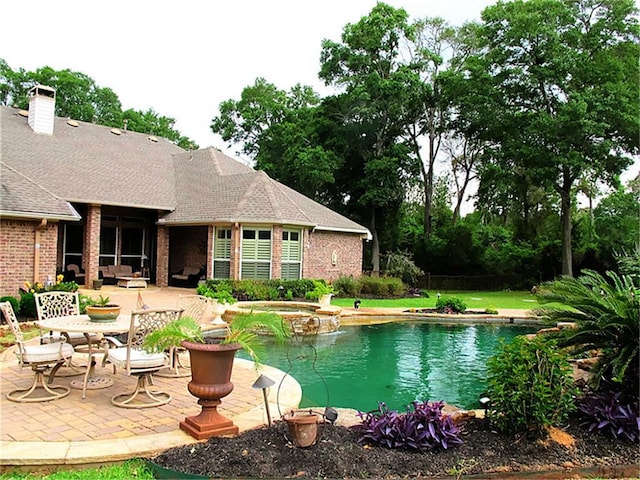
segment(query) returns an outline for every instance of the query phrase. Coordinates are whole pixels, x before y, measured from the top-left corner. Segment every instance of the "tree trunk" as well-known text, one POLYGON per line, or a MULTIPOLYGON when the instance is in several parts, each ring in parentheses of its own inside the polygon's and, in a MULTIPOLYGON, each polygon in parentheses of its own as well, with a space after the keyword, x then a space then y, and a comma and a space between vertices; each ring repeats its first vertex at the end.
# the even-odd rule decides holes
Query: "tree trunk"
POLYGON ((430 119, 429 142, 429 154, 428 159, 429 165, 426 170, 425 183, 425 211, 424 218, 425 224, 424 226, 425 236, 428 240, 432 232, 431 212, 432 208, 433 186, 433 179, 434 175, 433 168, 435 160, 435 154, 436 156, 434 145, 435 137, 435 133, 433 125, 433 115, 430 119))
POLYGON ((377 234, 376 223, 376 219, 375 208, 372 208, 371 216, 371 220, 372 248, 372 276, 379 276, 380 270, 380 250, 379 239, 377 234))
POLYGON ((571 200, 570 191, 565 188, 560 189, 561 203, 562 240, 562 274, 568 276, 573 276, 572 267, 572 231, 571 208, 571 200))

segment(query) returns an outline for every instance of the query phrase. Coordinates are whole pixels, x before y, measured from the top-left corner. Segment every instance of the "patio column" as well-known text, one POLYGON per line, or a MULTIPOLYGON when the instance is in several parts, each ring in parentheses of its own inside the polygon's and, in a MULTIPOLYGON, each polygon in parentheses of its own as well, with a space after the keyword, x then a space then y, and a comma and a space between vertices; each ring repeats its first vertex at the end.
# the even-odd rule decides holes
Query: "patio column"
POLYGON ((85 271, 85 286, 90 286, 93 279, 98 279, 99 275, 99 265, 101 222, 101 205, 88 205, 87 209, 87 213, 85 221, 83 251, 83 267, 85 271))
POLYGON ((160 224, 157 229, 157 239, 156 262, 156 285, 160 287, 164 287, 168 286, 169 268, 169 227, 160 224))

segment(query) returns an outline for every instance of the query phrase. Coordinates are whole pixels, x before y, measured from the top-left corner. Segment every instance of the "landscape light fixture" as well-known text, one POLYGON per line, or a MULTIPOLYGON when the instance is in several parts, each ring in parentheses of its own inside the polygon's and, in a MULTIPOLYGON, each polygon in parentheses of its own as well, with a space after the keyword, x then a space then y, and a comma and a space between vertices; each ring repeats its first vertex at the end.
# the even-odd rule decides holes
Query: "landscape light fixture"
POLYGON ((263 394, 263 398, 269 427, 272 425, 270 413, 269 406, 267 398, 267 388, 268 388, 275 384, 275 381, 263 374, 261 374, 252 385, 252 388, 257 389, 261 389, 263 394))
POLYGON ((328 421, 333 424, 336 420, 338 417, 338 413, 334 408, 330 407, 326 407, 324 413, 324 418, 328 421))
POLYGON ((481 406, 485 411, 485 418, 487 413, 487 412, 490 402, 490 398, 486 396, 481 396, 483 397, 479 398, 479 402, 481 406))

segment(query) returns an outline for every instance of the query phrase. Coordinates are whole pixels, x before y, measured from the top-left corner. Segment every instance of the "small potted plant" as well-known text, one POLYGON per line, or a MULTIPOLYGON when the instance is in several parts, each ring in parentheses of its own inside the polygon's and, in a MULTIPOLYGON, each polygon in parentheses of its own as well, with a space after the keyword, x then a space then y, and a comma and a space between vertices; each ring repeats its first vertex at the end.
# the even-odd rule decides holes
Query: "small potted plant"
POLYGON ((237 314, 226 330, 216 330, 225 333, 221 336, 205 336, 200 325, 192 317, 182 317, 149 334, 144 340, 143 347, 152 352, 159 352, 180 346, 188 350, 190 358, 192 379, 188 384, 188 391, 200 400, 201 410, 200 415, 187 417, 179 424, 182 430, 199 440, 211 437, 238 433, 238 427, 216 410, 222 399, 233 391, 233 384, 230 380, 235 355, 238 350, 244 349, 257 365, 265 348, 256 330, 267 331, 281 341, 289 335, 289 328, 282 318, 274 312, 249 313, 237 314))
POLYGON ((98 322, 111 322, 116 320, 120 313, 121 309, 120 305, 110 303, 110 298, 100 295, 98 299, 90 299, 85 308, 86 314, 90 317, 91 321, 98 322))
POLYGON ((325 282, 317 280, 313 280, 314 289, 310 291, 306 292, 305 297, 308 300, 321 303, 321 305, 326 306, 330 305, 331 298, 334 293, 332 286, 326 284, 325 282))

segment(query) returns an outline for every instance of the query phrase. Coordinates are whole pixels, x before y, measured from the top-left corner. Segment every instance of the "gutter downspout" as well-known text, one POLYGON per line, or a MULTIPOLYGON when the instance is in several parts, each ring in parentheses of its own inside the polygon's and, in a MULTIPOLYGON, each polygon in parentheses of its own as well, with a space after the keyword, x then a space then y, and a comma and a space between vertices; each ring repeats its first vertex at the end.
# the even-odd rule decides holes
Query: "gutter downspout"
POLYGON ((41 233, 47 226, 47 219, 43 218, 38 226, 36 227, 35 232, 34 258, 34 276, 33 281, 36 282, 38 281, 40 274, 39 270, 40 266, 40 247, 41 249, 40 240, 41 233))

